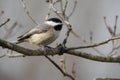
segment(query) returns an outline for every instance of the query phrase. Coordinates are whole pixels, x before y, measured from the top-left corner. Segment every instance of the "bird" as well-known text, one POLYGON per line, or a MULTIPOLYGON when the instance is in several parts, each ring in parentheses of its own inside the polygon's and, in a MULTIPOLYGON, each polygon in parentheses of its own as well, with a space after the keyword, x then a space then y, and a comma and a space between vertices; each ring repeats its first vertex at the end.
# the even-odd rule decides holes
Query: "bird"
POLYGON ((16 44, 24 42, 29 42, 27 43, 34 44, 40 46, 40 45, 45 46, 49 45, 50 44, 56 40, 59 36, 62 29, 63 25, 62 21, 58 18, 50 18, 46 20, 41 24, 39 24, 34 28, 28 31, 22 35, 18 37, 17 38, 17 39, 14 43, 16 44))

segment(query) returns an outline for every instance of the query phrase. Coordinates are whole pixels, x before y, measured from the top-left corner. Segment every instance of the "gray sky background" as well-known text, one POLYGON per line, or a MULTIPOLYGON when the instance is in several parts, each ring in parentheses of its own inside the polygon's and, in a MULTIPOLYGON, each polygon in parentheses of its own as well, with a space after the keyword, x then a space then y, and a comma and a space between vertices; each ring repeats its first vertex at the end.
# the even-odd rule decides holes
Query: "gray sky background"
MULTIPOLYGON (((70 22, 72 25, 74 31, 78 34, 83 37, 85 37, 85 39, 89 41, 89 32, 93 30, 93 39, 94 43, 102 41, 110 37, 110 35, 107 30, 104 23, 103 16, 107 16, 107 23, 112 27, 114 26, 115 18, 116 15, 120 16, 120 0, 78 0, 78 2, 76 10, 72 17, 70 18, 70 22)), ((3 74, 6 77, 10 77, 15 79, 16 80, 71 80, 68 78, 64 78, 60 72, 46 59, 42 56, 41 57, 37 57, 14 58, 4 58, 0 59, 0 78, 3 74)), ((64 56, 53 56, 52 59, 54 59, 59 65, 59 60, 65 56, 66 56, 66 64, 67 72, 71 74, 72 65, 74 61, 76 63, 75 67, 76 75, 76 80, 95 80, 95 78, 106 77, 120 77, 120 66, 119 64, 107 63, 103 63, 89 60, 65 54, 64 56)), ((11 37, 6 40, 11 41, 12 41, 16 39, 16 37, 22 34, 35 26, 36 26, 29 18, 24 12, 22 5, 20 0, 0 0, 0 10, 4 10, 5 14, 1 17, 0 18, 0 23, 1 23, 7 19, 5 18, 10 18, 11 20, 6 27, 10 27, 15 21, 22 25, 22 28, 16 28, 11 35, 11 37)), ((44 20, 47 13, 48 8, 48 4, 44 2, 46 1, 44 0, 27 0, 26 4, 29 11, 32 16, 37 22, 42 23, 44 20)), ((67 46, 79 46, 84 44, 77 38, 71 34, 67 44, 67 46)), ((56 46, 57 43, 61 43, 65 36, 66 28, 64 27, 59 38, 53 43, 49 46, 56 46)), ((97 47, 97 49, 106 54, 110 51, 111 47, 111 43, 103 46, 97 47)), ((19 45, 30 48, 34 49, 38 48, 36 46, 25 43, 19 45)), ((73 6, 73 4, 74 0, 70 0, 69 6, 68 7, 67 12, 68 14, 73 6)), ((118 17, 117 32, 118 33, 120 33, 120 20, 118 17)), ((5 33, 5 29, 1 27, 0 34, 0 38, 2 38, 3 37, 3 33, 5 33)), ((96 54, 94 50, 90 49, 85 49, 84 52, 91 52, 92 54, 96 54)), ((0 48, 0 54, 5 52, 7 50, 4 50, 0 48)), ((53 13, 51 17, 55 17, 57 16, 53 13)))

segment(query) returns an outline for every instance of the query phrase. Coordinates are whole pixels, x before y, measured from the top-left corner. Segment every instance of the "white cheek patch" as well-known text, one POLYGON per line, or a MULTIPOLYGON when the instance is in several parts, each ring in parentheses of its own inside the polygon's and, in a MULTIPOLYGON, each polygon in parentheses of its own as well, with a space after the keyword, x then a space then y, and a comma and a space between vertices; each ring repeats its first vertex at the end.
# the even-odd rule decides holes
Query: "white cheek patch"
POLYGON ((55 26, 60 24, 62 23, 56 23, 52 21, 46 21, 45 23, 51 26, 55 26))

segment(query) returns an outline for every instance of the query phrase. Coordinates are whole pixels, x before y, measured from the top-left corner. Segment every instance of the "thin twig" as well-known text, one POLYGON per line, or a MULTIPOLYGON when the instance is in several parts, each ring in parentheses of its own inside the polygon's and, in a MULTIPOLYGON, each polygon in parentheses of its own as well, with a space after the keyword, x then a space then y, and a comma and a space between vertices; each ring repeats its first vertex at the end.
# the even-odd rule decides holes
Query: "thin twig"
POLYGON ((21 57, 25 57, 25 55, 24 54, 14 53, 16 54, 4 53, 0 55, 0 58, 6 57, 13 58, 21 57))
POLYGON ((63 7, 62 0, 60 0, 61 11, 63 11, 63 7))
POLYGON ((71 25, 68 26, 71 28, 68 29, 66 37, 63 42, 64 47, 66 44, 71 31, 72 30, 71 25))
POLYGON ((67 17, 65 13, 66 13, 67 5, 68 7, 68 0, 66 0, 65 5, 63 8, 62 14, 64 17, 65 19, 67 17))
POLYGON ((64 76, 66 76, 72 79, 73 80, 75 80, 71 75, 64 72, 60 67, 60 66, 55 63, 52 59, 45 55, 46 58, 58 69, 63 75, 64 76))
POLYGON ((113 34, 113 31, 110 26, 108 26, 106 19, 106 17, 104 17, 104 22, 111 36, 113 36, 114 32, 113 34))
POLYGON ((67 56, 63 55, 63 58, 60 59, 60 66, 66 74, 66 57, 67 56))
POLYGON ((114 37, 116 35, 116 31, 117 25, 118 16, 116 16, 115 20, 114 31, 114 37))
POLYGON ((0 23, 0 27, 1 27, 10 21, 9 17, 6 21, 1 24, 0 23))
POLYGON ((49 18, 51 9, 51 5, 49 3, 48 13, 45 18, 46 21, 48 18, 49 18))
MULTIPOLYGON (((107 29, 109 32, 111 36, 112 37, 113 37, 117 36, 116 32, 117 24, 118 16, 116 16, 115 19, 114 29, 112 30, 113 29, 109 26, 108 25, 106 19, 106 17, 104 17, 104 22, 107 28, 107 29)), ((110 53, 114 51, 115 43, 114 39, 112 42, 112 51, 110 53)))
POLYGON ((9 36, 13 31, 17 25, 19 23, 15 22, 9 29, 7 29, 5 34, 3 38, 3 39, 7 39, 9 36))
POLYGON ((70 18, 72 16, 75 11, 77 4, 77 0, 74 1, 74 6, 71 13, 67 16, 70 18))
POLYGON ((52 9, 51 10, 55 13, 56 13, 57 16, 61 18, 59 19, 62 19, 64 22, 64 18, 59 14, 59 10, 58 12, 57 10, 51 2, 50 4, 52 9))
POLYGON ((74 79, 76 77, 76 73, 75 68, 76 63, 74 62, 73 61, 72 68, 72 74, 74 75, 74 79))
POLYGON ((82 48, 86 49, 84 48, 90 48, 99 46, 107 43, 114 40, 120 39, 120 36, 116 37, 113 37, 99 43, 96 43, 92 45, 84 46, 76 47, 68 48, 65 50, 69 50, 80 49, 84 49, 82 48))
POLYGON ((36 24, 38 24, 34 18, 33 20, 33 18, 30 14, 26 6, 26 0, 21 0, 23 7, 24 10, 28 17, 36 24))

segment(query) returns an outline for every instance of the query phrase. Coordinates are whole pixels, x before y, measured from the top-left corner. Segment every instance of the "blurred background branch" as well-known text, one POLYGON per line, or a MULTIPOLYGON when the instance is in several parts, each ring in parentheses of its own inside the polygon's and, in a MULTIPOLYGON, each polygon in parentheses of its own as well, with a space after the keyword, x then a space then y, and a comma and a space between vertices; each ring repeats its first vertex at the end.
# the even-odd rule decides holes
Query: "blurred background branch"
POLYGON ((10 21, 9 17, 6 21, 1 24, 0 23, 0 27, 1 27, 10 21))

